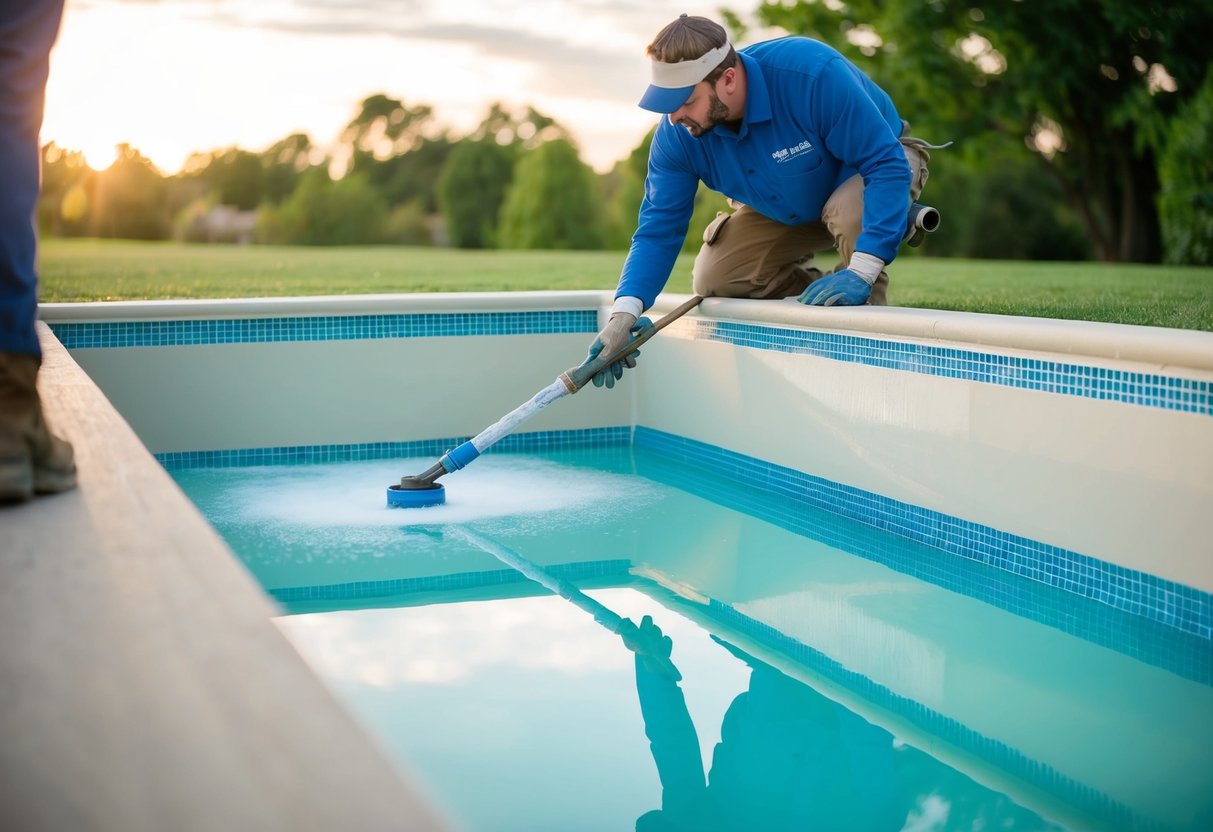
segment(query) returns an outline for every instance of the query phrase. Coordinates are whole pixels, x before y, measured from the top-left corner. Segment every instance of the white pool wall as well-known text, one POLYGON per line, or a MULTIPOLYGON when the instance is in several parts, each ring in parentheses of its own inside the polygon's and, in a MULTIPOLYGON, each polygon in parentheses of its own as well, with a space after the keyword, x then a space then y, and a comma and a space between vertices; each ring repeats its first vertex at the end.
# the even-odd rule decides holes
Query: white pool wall
MULTIPOLYGON (((850 337, 894 351, 909 346, 1093 367, 1115 374, 1142 373, 1206 384, 1213 381, 1213 333, 896 308, 811 309, 789 301, 710 300, 645 346, 640 368, 613 391, 588 389, 541 412, 523 431, 560 431, 627 426, 660 431, 1182 584, 1203 592, 1213 591, 1213 555, 1206 518, 1213 494, 1213 414, 1132 403, 917 371, 913 364, 882 366, 787 347, 739 346, 716 332, 740 327, 759 338, 850 337)), ((472 436, 582 359, 592 331, 339 340, 74 348, 72 354, 155 453, 428 440, 472 436)), ((402 295, 252 300, 43 305, 42 316, 49 324, 268 319, 325 316, 451 314, 595 309, 600 322, 612 298, 603 291, 402 295)), ((665 296, 653 314, 671 309, 686 296, 665 296)))
MULTIPOLYGON (((737 348, 675 325, 669 336, 648 346, 651 360, 637 377, 638 423, 931 510, 1213 592, 1213 544, 1209 544, 1207 513, 1213 502, 1213 415, 1057 393, 767 349, 737 348)), ((1201 381, 1213 382, 1213 333, 907 309, 811 310, 794 303, 711 299, 701 309, 712 320, 843 334, 895 344, 910 344, 1201 381)))
MULTIPOLYGON (((585 334, 468 335, 364 340, 283 341, 71 350, 74 357, 116 405, 153 453, 434 439, 475 435, 582 359, 588 345, 585 334)), ((575 293, 451 294, 43 305, 43 319, 50 323, 126 323, 373 315, 524 312, 598 307, 601 292, 575 293)), ((630 423, 632 400, 630 395, 571 399, 545 411, 526 426, 526 430, 562 430, 630 423)))

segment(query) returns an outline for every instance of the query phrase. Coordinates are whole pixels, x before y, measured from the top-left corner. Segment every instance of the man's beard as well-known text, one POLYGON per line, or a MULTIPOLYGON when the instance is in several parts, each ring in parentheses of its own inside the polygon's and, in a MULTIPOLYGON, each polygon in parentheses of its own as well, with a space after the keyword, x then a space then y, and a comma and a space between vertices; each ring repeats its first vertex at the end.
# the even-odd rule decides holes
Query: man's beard
POLYGON ((729 119, 729 109, 713 91, 709 91, 710 101, 709 111, 704 124, 700 124, 688 118, 681 119, 679 123, 687 129, 693 137, 699 138, 719 124, 729 119))

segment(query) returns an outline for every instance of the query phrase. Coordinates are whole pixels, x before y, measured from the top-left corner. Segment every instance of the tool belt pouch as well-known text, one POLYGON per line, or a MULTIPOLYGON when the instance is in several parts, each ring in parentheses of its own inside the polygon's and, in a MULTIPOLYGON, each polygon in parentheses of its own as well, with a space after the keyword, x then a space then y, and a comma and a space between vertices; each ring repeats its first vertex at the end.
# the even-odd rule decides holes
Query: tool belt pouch
POLYGON ((705 245, 711 246, 716 242, 722 232, 724 226, 731 216, 731 214, 724 212, 718 212, 717 215, 706 227, 703 234, 703 241, 705 245))

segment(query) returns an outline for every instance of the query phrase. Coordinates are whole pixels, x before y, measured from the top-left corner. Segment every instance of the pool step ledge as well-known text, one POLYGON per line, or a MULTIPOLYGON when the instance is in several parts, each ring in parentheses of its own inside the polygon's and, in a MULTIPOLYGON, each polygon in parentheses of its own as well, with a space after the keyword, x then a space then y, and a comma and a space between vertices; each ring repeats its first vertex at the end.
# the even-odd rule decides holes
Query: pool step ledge
POLYGON ((55 431, 74 443, 79 470, 78 489, 0 509, 0 736, 0 828, 25 830, 446 829, 444 819, 391 762, 315 676, 270 619, 279 612, 45 325, 39 324, 45 353, 40 385, 47 416, 55 431))

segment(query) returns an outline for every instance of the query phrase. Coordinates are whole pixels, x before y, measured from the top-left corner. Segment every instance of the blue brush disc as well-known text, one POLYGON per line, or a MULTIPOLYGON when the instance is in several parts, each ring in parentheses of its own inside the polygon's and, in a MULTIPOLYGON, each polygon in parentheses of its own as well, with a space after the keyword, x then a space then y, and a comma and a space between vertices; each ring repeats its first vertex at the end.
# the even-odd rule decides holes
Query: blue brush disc
POLYGON ((445 503, 445 490, 443 484, 435 484, 429 487, 415 489, 403 488, 399 485, 392 485, 387 488, 387 507, 392 508, 411 508, 441 505, 445 503))

